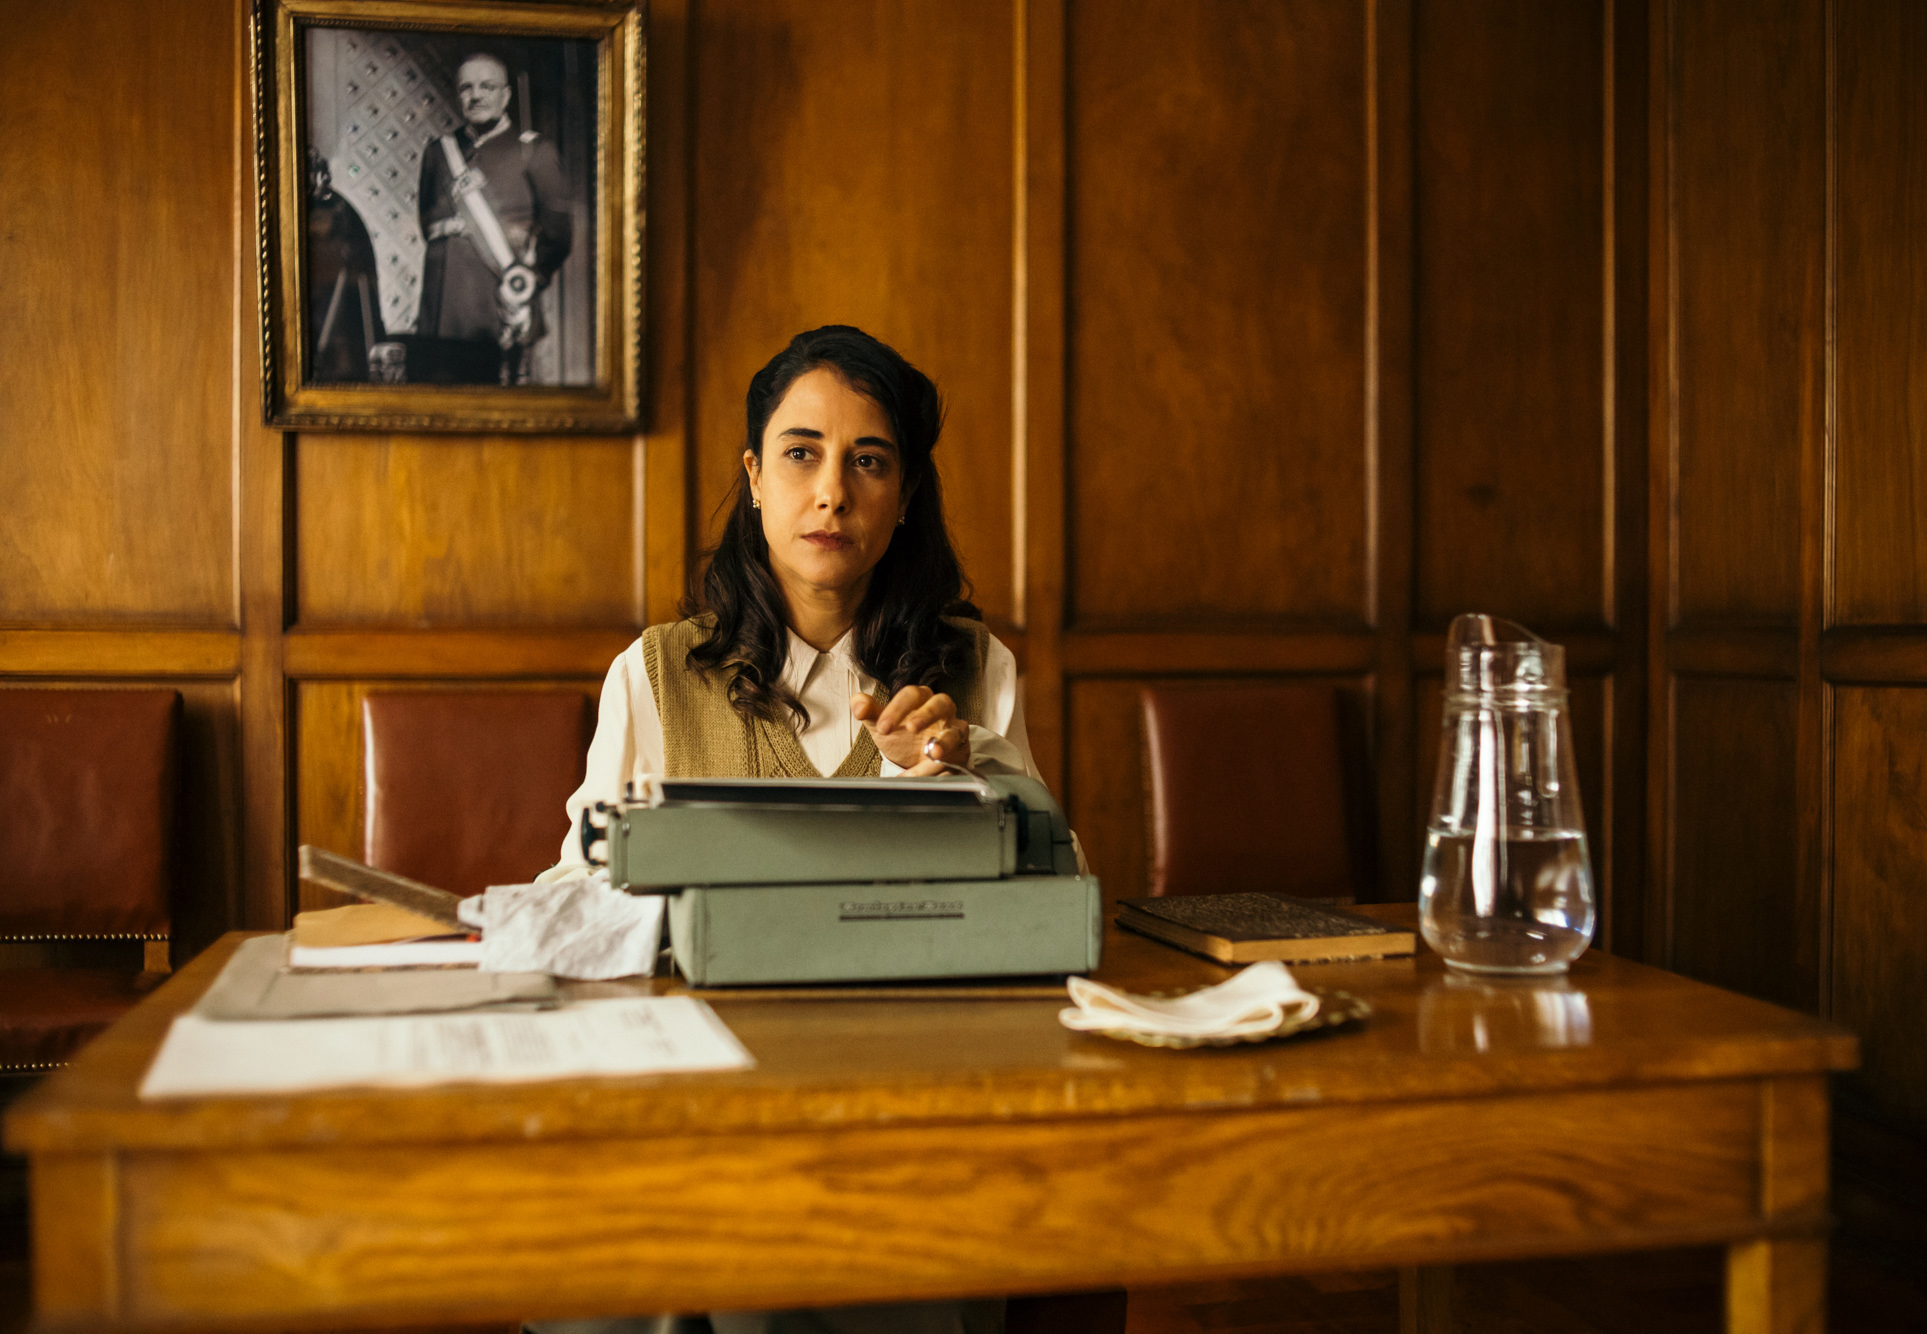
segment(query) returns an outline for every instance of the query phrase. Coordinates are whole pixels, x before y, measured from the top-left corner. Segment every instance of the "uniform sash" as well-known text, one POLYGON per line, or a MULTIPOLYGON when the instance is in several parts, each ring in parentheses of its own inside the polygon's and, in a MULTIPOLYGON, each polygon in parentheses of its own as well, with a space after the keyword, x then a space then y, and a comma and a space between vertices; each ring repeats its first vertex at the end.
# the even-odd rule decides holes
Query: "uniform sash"
POLYGON ((482 240, 481 253, 493 271, 499 274, 516 264, 517 260, 496 214, 478 185, 464 190, 456 187, 468 169, 453 134, 443 134, 439 139, 451 174, 451 192, 470 227, 482 240))

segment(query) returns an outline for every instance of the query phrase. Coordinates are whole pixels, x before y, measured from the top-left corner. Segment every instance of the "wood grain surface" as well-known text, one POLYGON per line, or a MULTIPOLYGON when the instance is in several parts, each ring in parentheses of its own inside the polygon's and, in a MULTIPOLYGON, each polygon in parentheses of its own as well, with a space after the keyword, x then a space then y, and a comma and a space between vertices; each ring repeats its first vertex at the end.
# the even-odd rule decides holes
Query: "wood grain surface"
MULTIPOLYGON (((1883 1133, 1919 1138, 1927 1128, 1927 1083, 1912 1055, 1921 1041, 1915 975, 1898 942, 1919 925, 1913 891, 1927 862, 1906 797, 1924 757, 1912 687, 1927 680, 1927 637, 1920 633, 1919 489, 1909 471, 1919 450, 1917 335, 1922 315, 1917 152, 1926 107, 1910 74, 1927 36, 1915 5, 1777 0, 1763 4, 1652 5, 1652 458, 1650 588, 1656 612, 1649 758, 1648 953, 1717 981, 1828 1013, 1861 1027, 1871 1056, 1855 1114, 1879 1118, 1883 1133)), ((1855 1170, 1879 1177, 1877 1158, 1855 1170)))
POLYGON ((725 0, 703 6, 695 35, 693 333, 695 341, 697 522, 705 545, 720 531, 715 510, 742 471, 745 390, 751 376, 798 332, 832 323, 854 324, 891 344, 936 381, 949 406, 937 459, 957 543, 987 612, 1015 620, 1012 414, 1013 10, 1007 2, 960 6, 855 0, 830 7, 802 0, 725 0))
POLYGON ((1419 871, 1418 830, 1386 813, 1409 809, 1414 785, 1411 669, 1416 547, 1416 341, 1415 98, 1416 66, 1422 57, 1415 44, 1415 24, 1411 0, 1386 0, 1368 10, 1367 44, 1369 96, 1366 150, 1369 164, 1367 365, 1370 384, 1366 417, 1368 447, 1376 460, 1372 600, 1378 659, 1370 681, 1375 700, 1372 721, 1375 853, 1379 899, 1403 902, 1419 871))
POLYGON ((612 661, 640 635, 633 627, 585 630, 450 629, 442 630, 334 630, 293 632, 281 637, 284 674, 295 680, 358 679, 453 679, 538 680, 564 676, 603 677, 612 661))
POLYGON ((231 678, 239 669, 240 635, 232 631, 177 631, 43 630, 0 630, 0 671, 10 675, 37 675, 75 677, 155 676, 231 678))
MULTIPOLYGON (((302 681, 294 688, 292 738, 295 771, 293 824, 297 845, 308 844, 345 856, 356 857, 363 852, 364 787, 361 720, 362 701, 368 689, 362 682, 302 681)), ((317 886, 297 884, 296 911, 315 911, 345 905, 354 901, 317 886)))
MULTIPOLYGON (((139 1103, 133 1091, 168 1021, 212 980, 239 937, 202 956, 8 1114, 8 1147, 36 1155, 43 1313, 51 1325, 341 1326, 1044 1291, 1365 1264, 1442 1264, 1496 1256, 1733 1241, 1735 1284, 1769 1319, 1808 1300, 1814 1269, 1772 1267, 1822 1225, 1825 1201, 1825 1072, 1855 1061, 1853 1038, 1818 1021, 1607 956, 1585 955, 1567 979, 1510 982, 1448 977, 1438 957, 1299 967, 1302 981, 1360 993, 1378 1010, 1364 1028, 1318 1040, 1217 1051, 1151 1051, 1061 1029, 1053 1001, 718 1002, 717 1011, 760 1062, 753 1071, 476 1088, 380 1090, 139 1103)), ((1210 982, 1229 971, 1146 940, 1112 934, 1103 977, 1138 990, 1210 982)), ((624 983, 579 984, 581 995, 621 993, 624 983)), ((1409 907, 1371 912, 1409 924, 1409 907)))
POLYGON ((1674 155, 1670 245, 1675 252, 1676 434, 1673 445, 1676 571, 1672 602, 1675 623, 1792 623, 1799 605, 1799 448, 1817 392, 1812 355, 1821 340, 1825 202, 1822 104, 1825 78, 1819 0, 1727 0, 1678 8, 1671 33, 1674 155))
POLYGON ((1758 628, 1678 629, 1664 635, 1664 650, 1674 673, 1686 676, 1794 679, 1800 671, 1800 646, 1797 629, 1788 627, 1774 629, 1758 628))
POLYGON ((1063 649, 1068 581, 1069 319, 1072 246, 1068 154, 1068 0, 1024 0, 1016 9, 1013 49, 1018 120, 1013 138, 1016 195, 1013 325, 1016 339, 1013 426, 1018 467, 1016 502, 1022 521, 1016 547, 1023 575, 1016 619, 1026 630, 1026 704, 1034 757, 1046 782, 1061 785, 1067 778, 1069 745, 1067 685, 1063 649))
POLYGON ((1927 57, 1927 12, 1915 5, 1866 3, 1848 6, 1852 20, 1838 25, 1836 140, 1837 160, 1837 404, 1834 617, 1845 623, 1919 624, 1927 617, 1927 425, 1918 407, 1927 397, 1927 368, 1917 350, 1927 342, 1927 183, 1914 167, 1927 152, 1927 88, 1907 74, 1927 57))
POLYGON ((1927 683, 1927 632, 1909 627, 1883 627, 1879 629, 1842 628, 1827 631, 1820 644, 1820 670, 1830 682, 1913 684, 1927 683))
POLYGON ((1822 1238, 1790 1239, 1762 1239, 1730 1248, 1728 1261, 1726 1294, 1727 1328, 1730 1334, 1806 1334, 1826 1328, 1825 1288, 1826 1244, 1822 1238))
POLYGON ((705 1134, 497 1147, 137 1155, 125 1168, 125 1286, 133 1319, 271 1319, 282 1314, 513 1316, 545 1288, 556 1312, 805 1305, 1060 1288, 1310 1266, 1361 1256, 1555 1251, 1577 1240, 1754 1230, 1758 1100, 1743 1082, 1702 1087, 1495 1098, 1452 1114, 1421 1104, 934 1127, 896 1126, 774 1134, 705 1134))
POLYGON ((1063 669, 1074 678, 1098 677, 1176 675, 1232 676, 1268 673, 1315 674, 1353 674, 1369 671, 1377 656, 1376 636, 1365 633, 1171 631, 1143 633, 1074 630, 1062 637, 1063 669))
MULTIPOLYGON (((241 849, 242 892, 229 914, 229 923, 270 930, 288 925, 293 902, 289 832, 292 776, 285 630, 294 616, 292 589, 297 573, 287 561, 295 543, 289 525, 295 437, 264 426, 265 374, 261 341, 252 332, 259 326, 258 290, 242 280, 231 295, 234 327, 249 332, 237 338, 234 373, 232 466, 239 509, 235 535, 242 648, 236 693, 236 723, 241 734, 241 800, 221 811, 241 849)), ((251 24, 237 22, 226 57, 240 73, 233 90, 240 180, 257 180, 256 140, 252 134, 251 24)), ((252 190, 236 189, 230 213, 236 272, 246 274, 258 264, 257 238, 271 222, 258 211, 252 190)))
POLYGON ((1903 1123, 1927 1121, 1927 1007, 1920 1003, 1927 980, 1927 965, 1918 944, 1927 932, 1927 893, 1919 869, 1927 837, 1927 758, 1921 754, 1921 738, 1927 735, 1927 692, 1917 688, 1853 688, 1836 690, 1834 719, 1838 745, 1834 775, 1835 841, 1833 1014, 1866 1036, 1866 1069, 1853 1082, 1878 1106, 1903 1123))
POLYGON ((117 1247, 99 1245, 101 1238, 115 1236, 121 1227, 119 1162, 112 1154, 49 1154, 35 1160, 31 1203, 38 1244, 35 1257, 34 1301, 36 1310, 51 1323, 64 1323, 114 1313, 123 1281, 117 1247))
POLYGON ((308 435, 299 443, 295 480, 296 624, 376 626, 605 626, 626 622, 639 602, 634 449, 630 439, 477 438, 459 443, 437 438, 308 435))
POLYGON ((1417 45, 1424 54, 1416 82, 1417 339, 1425 352, 1417 359, 1417 620, 1438 627, 1465 610, 1515 617, 1540 630, 1604 623, 1609 599, 1606 480, 1611 476, 1603 384, 1606 292, 1601 261, 1605 236, 1605 25, 1599 3, 1537 4, 1530 0, 1480 0, 1472 5, 1417 6, 1417 45))
POLYGON ((1809 1076, 1772 1079, 1762 1085, 1762 1141, 1764 1149, 1759 1177, 1760 1211, 1768 1217, 1809 1217, 1826 1207, 1830 1182, 1830 1090, 1826 1080, 1809 1076))
MULTIPOLYGON (((725 1074, 586 1081, 561 1087, 498 1085, 484 1099, 445 1090, 344 1090, 327 1094, 140 1103, 133 1092, 169 1021, 203 991, 240 938, 233 936, 185 967, 62 1072, 15 1105, 6 1124, 9 1147, 33 1151, 394 1144, 841 1126, 964 1119, 1017 1120, 1518 1093, 1803 1073, 1850 1066, 1855 1048, 1851 1036, 1820 1021, 1596 952, 1584 955, 1565 984, 1521 1010, 1517 997, 1542 991, 1462 985, 1429 950, 1412 959, 1304 965, 1293 971, 1304 984, 1365 995, 1377 1012, 1363 1030, 1337 1039, 1176 1055, 1068 1032, 1055 1022, 1055 1001, 717 1002, 715 1010, 759 1060, 756 1069, 725 1074), (1482 1051, 1472 1033, 1501 1019, 1482 1051)), ((1098 977, 1136 991, 1166 990, 1221 980, 1232 970, 1113 928, 1098 977)), ((1413 909, 1389 905, 1364 910, 1409 923, 1413 909)), ((597 995, 618 994, 626 984, 586 984, 597 995)))
POLYGON ((1796 943, 1804 925, 1795 917, 1795 852, 1797 808, 1793 787, 1796 695, 1791 682, 1682 678, 1674 685, 1675 840, 1670 850, 1674 885, 1671 963, 1688 974, 1785 1004, 1813 1004, 1811 974, 1803 985, 1795 971, 1796 943))
POLYGON ((1069 8, 1068 207, 1075 244, 1069 255, 1069 619, 1077 626, 1128 628, 1231 620, 1367 623, 1369 461, 1365 446, 1365 48, 1362 9, 1273 0, 1205 5, 1163 0, 1134 6, 1074 5, 1069 8), (1226 207, 1225 182, 1238 182, 1238 206, 1226 207))
POLYGON ((9 224, 0 228, 0 261, 14 312, 0 340, 0 622, 41 626, 224 628, 236 626, 231 434, 235 289, 252 281, 236 269, 231 212, 237 182, 235 94, 239 73, 229 56, 240 13, 235 6, 164 0, 155 4, 110 4, 81 12, 34 6, 17 14, 0 53, 0 74, 16 92, 0 115, 9 224))

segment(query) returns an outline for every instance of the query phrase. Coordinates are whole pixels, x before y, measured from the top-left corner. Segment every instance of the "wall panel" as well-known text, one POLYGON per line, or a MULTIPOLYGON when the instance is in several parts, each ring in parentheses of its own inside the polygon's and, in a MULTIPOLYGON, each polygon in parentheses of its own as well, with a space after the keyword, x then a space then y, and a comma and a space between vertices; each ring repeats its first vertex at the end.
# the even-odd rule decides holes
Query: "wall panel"
POLYGON ((1809 926, 1798 918, 1798 809, 1795 780, 1797 691, 1792 682, 1684 677, 1674 681, 1672 709, 1673 816, 1669 854, 1673 933, 1670 965, 1694 977, 1785 1004, 1812 1007, 1814 978, 1797 973, 1798 942, 1809 926))
POLYGON ((830 323, 855 324, 891 344, 936 380, 950 409, 938 458, 954 535, 985 612, 1008 621, 1015 617, 1012 442, 1013 17, 1008 4, 912 5, 866 0, 826 5, 807 0, 722 0, 704 5, 697 39, 695 213, 696 476, 699 529, 710 542, 718 529, 711 518, 741 469, 744 395, 751 375, 800 331, 830 323))
POLYGON ((1927 615, 1927 377, 1919 350, 1927 341, 1927 195, 1919 165, 1927 144, 1927 102, 1917 72, 1927 52, 1927 11, 1906 0, 1672 0, 1653 9, 1653 391, 1653 678, 1676 681, 1670 710, 1656 698, 1651 736, 1652 939, 1671 931, 1671 962, 1711 980, 1829 1016, 1861 1032, 1865 1063, 1840 1106, 1855 1195, 1840 1210, 1856 1231, 1883 1210, 1917 1210, 1862 1120, 1869 1113, 1919 1135, 1927 1126, 1918 942, 1927 925, 1920 894, 1922 730, 1927 721, 1927 640, 1916 629, 1927 615))
POLYGON ((1835 621, 1868 623, 1917 623, 1927 619, 1927 178, 1927 85, 1917 75, 1927 61, 1927 6, 1896 3, 1854 3, 1841 8, 1850 19, 1839 28, 1837 89, 1838 215, 1836 518, 1835 621))
MULTIPOLYGON (((362 852, 363 791, 360 710, 366 684, 352 681, 309 681, 295 686, 292 714, 295 811, 293 840, 358 860, 362 852)), ((341 906, 354 900, 318 886, 298 885, 298 909, 303 911, 341 906)))
MULTIPOLYGON (((648 436, 632 439, 281 435, 259 428, 242 7, 105 0, 107 19, 43 24, 18 49, 76 85, 10 100, 5 169, 41 161, 57 127, 75 158, 61 236, 20 242, 35 301, 65 294, 84 317, 59 345, 92 355, 129 321, 168 336, 85 381, 132 385, 81 403, 66 379, 33 379, 29 405, 57 445, 0 451, 1 482, 33 475, 0 526, 0 620, 29 623, 35 667, 0 641, 0 670, 43 676, 92 652, 58 627, 101 617, 243 628, 169 651, 216 651, 247 759, 245 793, 219 817, 248 858, 247 913, 265 927, 288 905, 284 857, 303 838, 353 851, 359 819, 358 693, 371 681, 588 680, 642 622, 666 615, 739 465, 741 401, 749 375, 799 328, 849 320, 892 340, 940 381, 951 407, 941 460, 956 537, 992 620, 1017 624, 1038 740, 1114 893, 1142 886, 1144 831, 1135 692, 1142 681, 1237 674, 1344 679, 1358 722, 1357 748, 1394 816, 1372 810, 1383 893, 1410 895, 1415 798, 1411 634, 1466 604, 1512 612, 1545 629, 1598 623, 1606 583, 1644 557, 1608 549, 1604 402, 1610 258, 1608 152, 1613 127, 1608 39, 1645 24, 1644 4, 1276 0, 1001 0, 978 6, 926 0, 663 0, 651 7, 648 436), (92 569, 117 509, 166 516, 137 576, 92 569), (185 261, 193 282, 118 268, 132 238, 185 261), (129 401, 161 447, 136 458, 102 422, 129 401), (113 88, 88 66, 94 49, 113 56, 113 88), (65 252, 103 226, 85 265, 65 252), (181 86, 178 69, 227 71, 181 86)), ((1576 707, 1603 715, 1600 673, 1624 670, 1613 631, 1597 639, 1576 707)), ((1603 759, 1583 740, 1589 801, 1603 794, 1603 759)))
POLYGON ((309 435, 300 440, 297 456, 295 542, 298 621, 306 624, 604 626, 630 621, 639 608, 635 447, 625 439, 460 438, 309 435))
POLYGON ((1833 1016, 1862 1036, 1863 1067, 1851 1080, 1883 1111, 1927 1131, 1927 1005, 1927 957, 1920 945, 1927 937, 1927 689, 1847 687, 1835 691, 1835 838, 1833 1016))
POLYGON ((1208 4, 1159 0, 1131 6, 1077 2, 1069 10, 1068 246, 1069 622, 1088 628, 1255 620, 1368 623, 1369 462, 1366 452, 1366 57, 1363 7, 1271 0, 1208 4))
POLYGON ((163 0, 145 5, 34 5, 11 10, 0 50, 0 79, 10 91, 0 108, 5 210, 0 249, 10 317, 0 327, 0 514, 0 623, 235 624, 231 463, 234 324, 235 85, 238 74, 228 57, 238 16, 235 6, 163 0))
POLYGON ((241 729, 237 706, 237 683, 229 680, 153 682, 178 688, 183 694, 181 775, 176 800, 180 815, 181 873, 174 927, 176 960, 186 961, 235 925, 244 896, 239 830, 231 814, 242 800, 241 729))
POLYGON ((1416 161, 1417 223, 1417 620, 1436 627, 1465 611, 1513 616, 1539 629, 1601 623, 1610 616, 1605 388, 1604 188, 1605 28, 1600 3, 1543 4, 1533 0, 1482 0, 1474 4, 1419 4, 1416 161))
POLYGON ((1149 855, 1148 788, 1138 692, 1146 682, 1133 679, 1096 679, 1071 682, 1067 692, 1070 734, 1076 739, 1061 795, 1067 802, 1067 813, 1093 871, 1100 878, 1107 902, 1149 893, 1149 855))
POLYGON ((1678 7, 1673 39, 1672 197, 1674 384, 1674 623, 1791 624, 1799 604, 1800 449, 1824 387, 1815 378, 1825 272, 1824 36, 1820 0, 1712 0, 1678 7))

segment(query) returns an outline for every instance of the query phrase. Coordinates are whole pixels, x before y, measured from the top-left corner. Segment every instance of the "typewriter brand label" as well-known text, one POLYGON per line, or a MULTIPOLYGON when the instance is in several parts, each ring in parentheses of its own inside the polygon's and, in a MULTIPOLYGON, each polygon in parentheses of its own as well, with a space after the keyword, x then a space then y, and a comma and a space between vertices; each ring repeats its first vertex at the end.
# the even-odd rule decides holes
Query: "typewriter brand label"
POLYGON ((875 901, 844 901, 839 904, 839 922, 870 921, 963 919, 965 915, 963 901, 915 900, 879 900, 875 901))

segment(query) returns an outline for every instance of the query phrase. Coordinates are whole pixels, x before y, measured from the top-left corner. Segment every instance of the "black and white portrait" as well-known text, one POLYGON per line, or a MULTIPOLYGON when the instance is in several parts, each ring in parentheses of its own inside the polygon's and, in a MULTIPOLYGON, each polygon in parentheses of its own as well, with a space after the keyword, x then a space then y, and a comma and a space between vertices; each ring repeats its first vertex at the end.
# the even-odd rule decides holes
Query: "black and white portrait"
POLYGON ((309 383, 578 386, 596 382, 596 41, 313 26, 305 31, 306 248, 304 317, 309 383))

